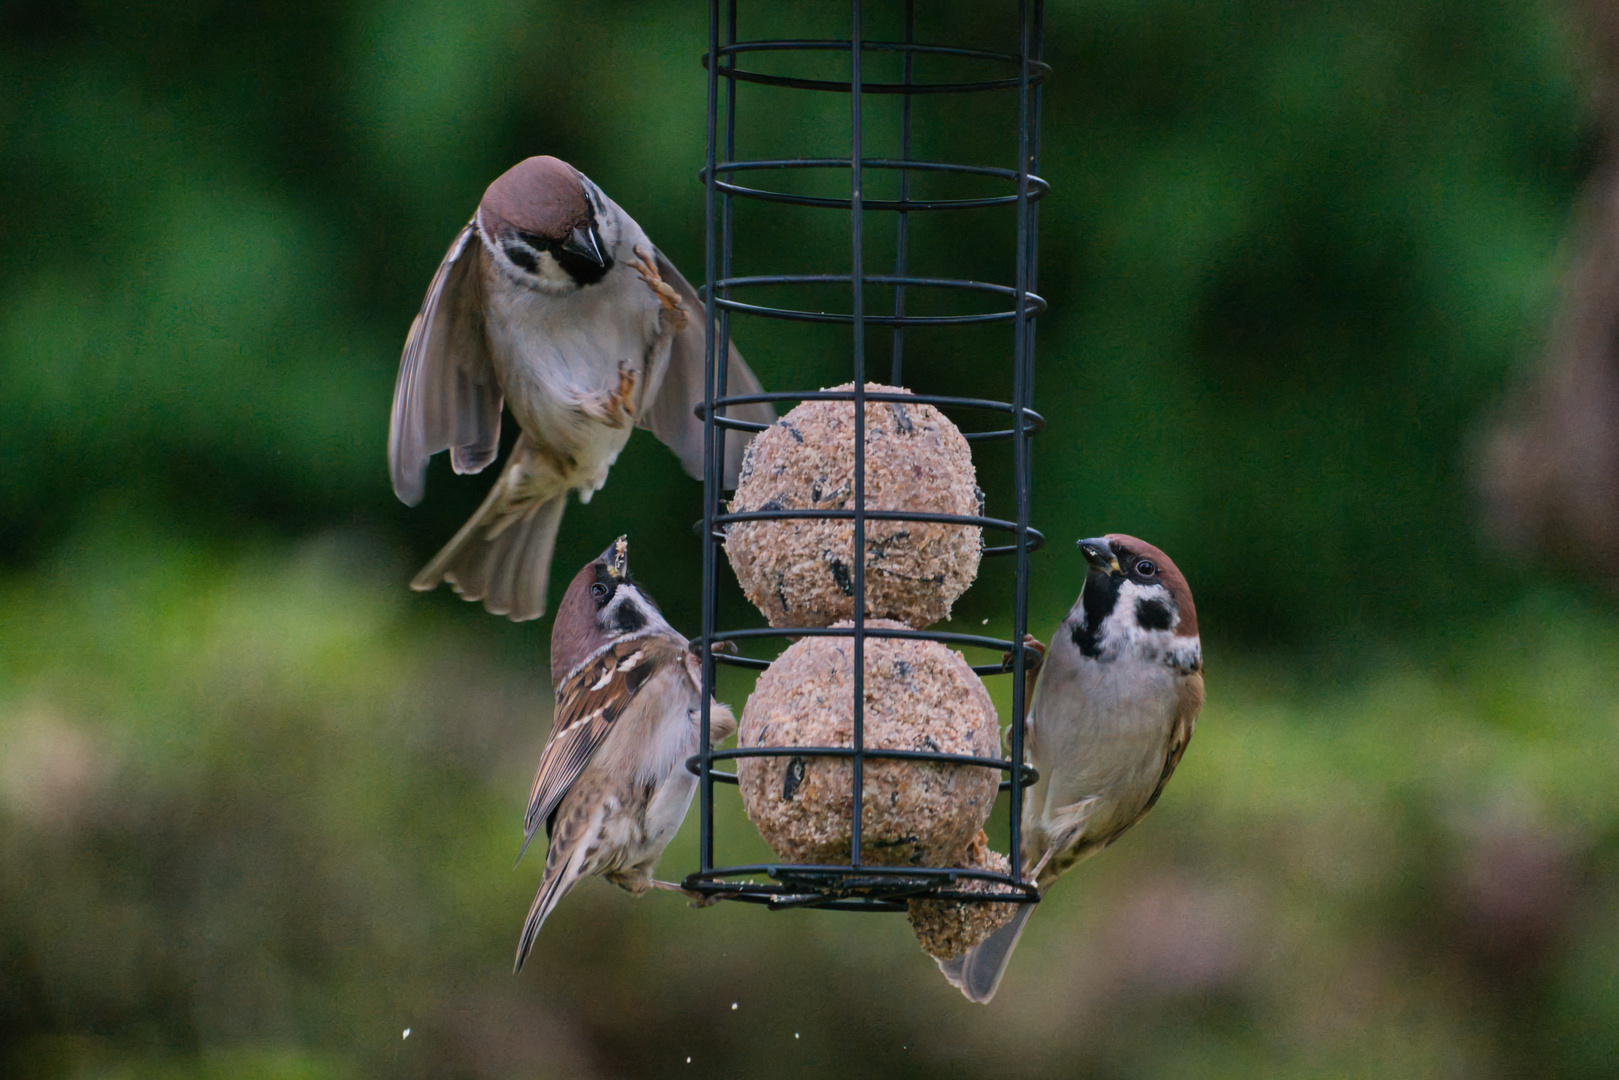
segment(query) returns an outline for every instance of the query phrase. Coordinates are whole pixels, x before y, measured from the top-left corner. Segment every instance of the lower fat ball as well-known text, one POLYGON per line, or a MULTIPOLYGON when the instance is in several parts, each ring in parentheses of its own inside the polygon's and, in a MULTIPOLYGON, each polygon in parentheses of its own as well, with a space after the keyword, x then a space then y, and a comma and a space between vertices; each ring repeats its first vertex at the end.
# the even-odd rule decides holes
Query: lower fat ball
MULTIPOLYGON (((982 683, 961 655, 936 642, 901 638, 865 638, 863 736, 866 749, 910 750, 989 757, 998 756, 999 731, 995 708, 982 683)), ((867 758, 863 772, 862 861, 875 865, 956 865, 988 817, 998 792, 999 772, 988 767, 867 758)), ((782 859, 807 864, 841 864, 849 861, 852 808, 852 760, 846 757, 786 756, 741 758, 738 770, 745 812, 765 839, 782 859)), ((812 636, 797 640, 762 674, 746 706, 740 728, 739 748, 853 746, 853 639, 839 636, 812 636)), ((867 630, 903 629, 901 622, 874 619, 866 621, 867 630)))
MULTIPOLYGON (((848 519, 782 519, 735 522, 728 529, 725 550, 745 593, 774 626, 823 626, 854 616, 853 522, 848 519)), ((865 406, 865 508, 974 516, 983 514, 983 503, 967 441, 953 423, 930 404, 868 401, 865 406)), ((801 404, 749 442, 730 512, 854 508, 854 402, 813 400, 801 404)), ((953 603, 976 578, 982 547, 981 529, 975 526, 913 521, 868 520, 865 525, 865 599, 867 616, 897 619, 919 629, 948 617, 953 603)), ((909 393, 899 388, 867 383, 867 392, 909 393)), ((852 382, 832 389, 852 390, 852 382)))
MULTIPOLYGON (((950 900, 911 900, 908 904, 908 917, 921 948, 936 959, 948 960, 961 955, 1012 920, 1018 905, 1011 903, 991 903, 950 900)), ((1006 875, 1010 866, 1007 856, 990 848, 985 832, 980 830, 956 865, 965 868, 1006 875)), ((991 893, 1004 890, 1003 885, 975 878, 963 878, 955 886, 960 892, 991 893)))

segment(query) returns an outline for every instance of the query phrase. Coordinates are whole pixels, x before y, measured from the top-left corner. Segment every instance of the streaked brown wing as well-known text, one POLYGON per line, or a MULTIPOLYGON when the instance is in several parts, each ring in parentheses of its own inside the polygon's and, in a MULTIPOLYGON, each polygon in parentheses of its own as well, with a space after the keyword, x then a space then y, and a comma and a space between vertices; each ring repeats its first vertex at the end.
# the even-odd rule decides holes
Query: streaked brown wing
POLYGON ((503 396, 489 356, 481 324, 477 274, 481 245, 473 222, 461 229, 438 268, 407 338, 396 385, 389 439, 390 473, 397 496, 408 505, 415 505, 422 498, 428 459, 440 450, 451 449, 453 466, 458 473, 477 472, 489 464, 497 454, 503 396))
POLYGON ((526 814, 524 850, 541 824, 550 817, 631 702, 655 674, 673 664, 682 664, 686 651, 681 644, 664 637, 646 636, 620 640, 590 660, 569 678, 559 692, 553 731, 541 755, 526 814))
MULTIPOLYGON (((694 288, 662 252, 653 249, 658 274, 679 293, 687 314, 687 325, 674 336, 668 361, 668 368, 657 395, 640 422, 674 452, 690 475, 701 478, 703 463, 702 424, 692 410, 704 402, 705 340, 704 305, 694 288)), ((729 350, 726 396, 762 393, 761 384, 745 363, 733 341, 729 350)), ((742 451, 748 439, 736 432, 726 439, 725 486, 734 486, 740 468, 742 451)), ((774 409, 767 403, 730 406, 727 416, 769 425, 776 420, 774 409)))

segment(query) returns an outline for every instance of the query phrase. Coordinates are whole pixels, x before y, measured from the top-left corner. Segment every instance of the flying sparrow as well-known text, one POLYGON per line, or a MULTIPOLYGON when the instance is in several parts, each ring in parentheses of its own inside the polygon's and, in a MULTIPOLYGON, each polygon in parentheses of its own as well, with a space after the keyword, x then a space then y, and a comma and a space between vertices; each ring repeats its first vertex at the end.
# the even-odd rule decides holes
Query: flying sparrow
MULTIPOLYGON (((1029 761, 1040 772, 1023 805, 1022 870, 1044 892, 1063 872, 1112 843, 1154 806, 1184 753, 1204 698, 1200 642, 1192 596, 1183 575, 1160 549, 1130 536, 1112 534, 1078 543, 1090 567, 1080 595, 1065 618, 1042 664, 1027 713, 1026 744, 1029 761)), ((938 961, 948 980, 975 1002, 991 1000, 1034 905, 1022 904, 1011 922, 958 958, 938 961)))
MULTIPOLYGON (((421 591, 448 580, 461 595, 513 620, 535 619, 545 611, 549 565, 568 491, 586 501, 602 487, 633 426, 648 428, 677 454, 688 472, 700 478, 703 461, 702 425, 692 411, 704 398, 705 341, 701 303, 695 291, 628 215, 583 174, 554 157, 529 157, 494 181, 442 260, 407 338, 396 385, 388 447, 393 490, 407 506, 421 501, 429 457, 447 448, 456 473, 480 472, 497 454, 503 402, 509 406, 522 432, 489 496, 473 516, 411 583, 421 591)), ((728 394, 759 393, 760 385, 733 346, 729 355, 728 394)), ((767 424, 775 418, 769 405, 734 406, 730 415, 767 424)), ((734 482, 745 439, 732 438, 725 454, 727 483, 734 482)))
MULTIPOLYGON (((549 839, 544 875, 521 934, 514 970, 520 970, 540 928, 559 900, 584 876, 597 874, 637 895, 651 886, 679 889, 651 878, 652 869, 684 819, 698 781, 684 765, 699 745, 701 670, 688 641, 667 623, 654 603, 629 576, 626 539, 621 537, 576 575, 560 603, 552 633, 551 670, 556 702, 552 732, 541 756, 526 812, 524 851, 542 823, 549 839)), ((735 717, 725 705, 711 703, 711 739, 719 741, 736 731, 735 717)))

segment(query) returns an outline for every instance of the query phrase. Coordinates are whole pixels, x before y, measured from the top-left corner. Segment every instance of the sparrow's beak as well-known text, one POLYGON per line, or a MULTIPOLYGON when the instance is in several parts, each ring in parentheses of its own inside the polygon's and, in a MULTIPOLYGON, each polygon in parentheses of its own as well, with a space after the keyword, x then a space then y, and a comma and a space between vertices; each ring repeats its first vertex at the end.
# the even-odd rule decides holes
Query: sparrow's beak
POLYGON ((1080 540, 1078 544, 1088 563, 1094 570, 1105 573, 1121 573, 1121 567, 1109 541, 1105 538, 1080 540))
POLYGON ((607 262, 600 237, 593 222, 576 227, 562 244, 563 249, 590 261, 599 267, 605 267, 607 262))
POLYGON ((627 561, 627 536, 619 536, 600 557, 610 577, 621 580, 627 578, 628 574, 627 561))

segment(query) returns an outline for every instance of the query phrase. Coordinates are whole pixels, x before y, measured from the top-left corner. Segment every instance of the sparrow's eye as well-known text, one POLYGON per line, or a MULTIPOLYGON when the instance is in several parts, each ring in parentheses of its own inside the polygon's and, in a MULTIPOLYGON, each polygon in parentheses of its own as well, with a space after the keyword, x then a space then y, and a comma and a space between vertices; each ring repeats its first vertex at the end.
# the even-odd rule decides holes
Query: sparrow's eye
POLYGON ((609 593, 608 587, 604 584, 600 582, 592 583, 591 592, 594 597, 599 600, 607 597, 609 593))
POLYGON ((1137 574, 1143 577, 1152 577, 1157 571, 1157 566, 1150 560, 1143 559, 1137 562, 1135 566, 1135 570, 1137 574))

